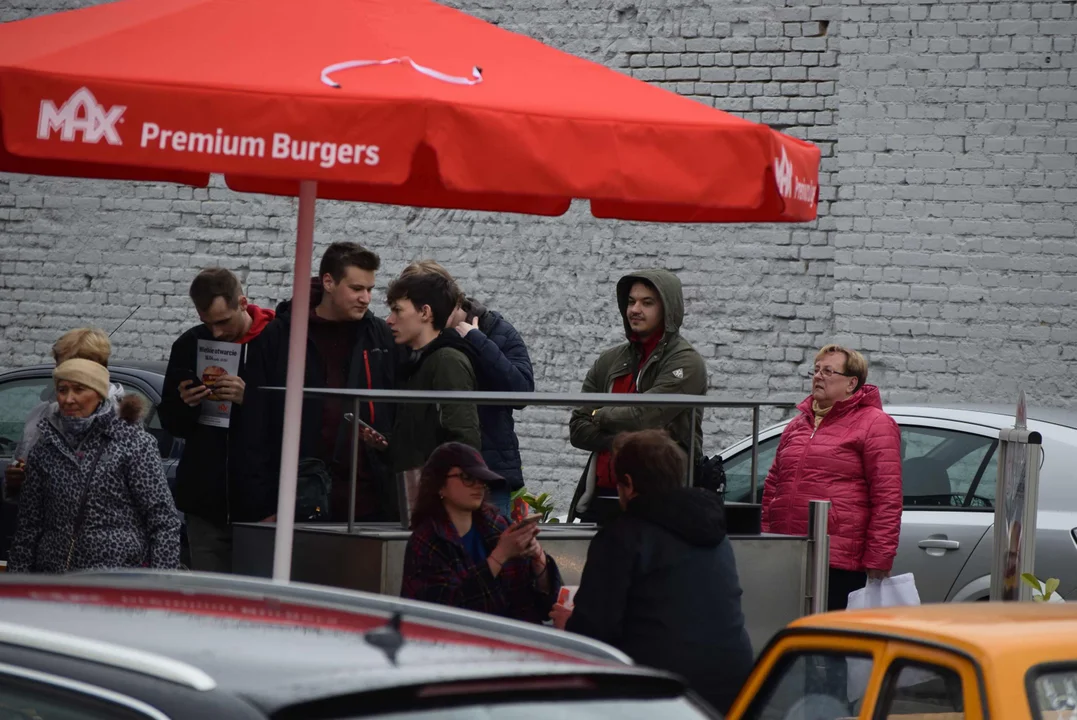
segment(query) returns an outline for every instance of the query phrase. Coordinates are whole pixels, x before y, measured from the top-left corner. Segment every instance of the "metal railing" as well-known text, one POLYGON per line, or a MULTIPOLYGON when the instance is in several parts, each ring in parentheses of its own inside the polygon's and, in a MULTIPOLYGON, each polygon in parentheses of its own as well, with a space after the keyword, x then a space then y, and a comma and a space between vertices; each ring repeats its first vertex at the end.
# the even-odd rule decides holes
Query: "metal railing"
MULTIPOLYGON (((758 467, 760 416, 761 408, 768 407, 789 409, 797 407, 794 401, 757 401, 700 395, 672 394, 624 394, 569 392, 565 393, 461 391, 433 391, 321 388, 304 388, 303 395, 345 398, 353 400, 353 416, 358 418, 362 402, 381 402, 405 404, 427 404, 431 403, 545 407, 672 407, 692 409, 691 426, 694 430, 700 410, 712 408, 751 409, 752 437, 750 491, 749 498, 754 502, 758 487, 758 467)), ((360 444, 360 424, 352 422, 352 436, 348 528, 349 533, 354 529, 354 510, 357 488, 358 457, 360 444)), ((690 478, 695 464, 695 442, 689 448, 688 471, 690 478)), ((267 387, 263 390, 284 391, 282 387, 267 387)))

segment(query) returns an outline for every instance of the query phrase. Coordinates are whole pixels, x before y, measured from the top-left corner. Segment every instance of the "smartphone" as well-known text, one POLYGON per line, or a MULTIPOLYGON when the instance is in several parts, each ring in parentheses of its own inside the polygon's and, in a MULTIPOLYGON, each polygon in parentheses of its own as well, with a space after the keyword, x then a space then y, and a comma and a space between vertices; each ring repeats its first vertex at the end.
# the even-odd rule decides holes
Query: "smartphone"
POLYGON ((374 433, 380 442, 386 442, 384 436, 374 428, 361 419, 356 417, 354 413, 345 413, 344 416, 345 421, 350 423, 354 422, 358 424, 359 427, 367 429, 374 433))
POLYGON ((195 371, 189 369, 181 371, 181 384, 185 381, 191 381, 191 385, 187 388, 191 390, 205 385, 202 379, 195 371))
POLYGON ((542 520, 542 514, 535 514, 529 515, 515 523, 515 528, 520 528, 525 526, 529 524, 536 524, 542 520))

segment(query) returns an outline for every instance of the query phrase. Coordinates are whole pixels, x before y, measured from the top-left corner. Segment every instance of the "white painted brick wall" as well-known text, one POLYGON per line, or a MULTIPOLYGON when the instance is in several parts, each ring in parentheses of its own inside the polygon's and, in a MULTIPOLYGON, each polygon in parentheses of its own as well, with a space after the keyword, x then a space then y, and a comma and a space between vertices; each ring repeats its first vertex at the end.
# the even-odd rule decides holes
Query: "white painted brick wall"
MULTIPOLYGON (((1037 402, 1065 406, 1077 398, 1077 169, 1077 20, 1072 2, 1023 3, 971 0, 933 4, 767 0, 735 2, 554 0, 548 2, 457 0, 458 6, 490 21, 706 103, 817 142, 824 151, 819 222, 797 227, 666 226, 595 221, 581 207, 558 219, 328 203, 318 205, 317 252, 334 239, 355 239, 380 251, 385 263, 382 284, 414 257, 435 257, 459 276, 465 288, 505 314, 526 336, 541 390, 576 390, 597 350, 619 339, 620 327, 612 297, 614 280, 631 267, 664 265, 680 272, 689 311, 685 332, 708 361, 712 392, 759 398, 802 395, 813 348, 833 338, 863 348, 873 363, 872 377, 891 399, 1011 401, 1020 382, 1037 402)), ((163 359, 174 337, 196 319, 184 291, 199 267, 220 262, 245 278, 252 300, 268 306, 289 295, 295 201, 233 194, 218 183, 208 189, 0 175, 0 368, 40 361, 61 331, 90 322, 111 330, 138 304, 143 308, 115 336, 118 356, 163 359)), ((584 456, 567 448, 566 410, 528 409, 519 418, 529 481, 566 498, 584 456)), ((707 413, 709 451, 748 431, 748 414, 707 413)), ((0 22, 87 2, 0 0, 0 22)))

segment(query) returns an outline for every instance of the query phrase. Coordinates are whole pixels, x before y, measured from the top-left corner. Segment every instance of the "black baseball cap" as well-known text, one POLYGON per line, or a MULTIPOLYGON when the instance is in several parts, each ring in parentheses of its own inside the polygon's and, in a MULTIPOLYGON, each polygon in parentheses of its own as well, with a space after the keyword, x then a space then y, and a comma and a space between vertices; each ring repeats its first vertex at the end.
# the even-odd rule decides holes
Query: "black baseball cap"
POLYGON ((506 483, 504 478, 488 468, 479 451, 467 445, 457 442, 447 442, 436 448, 427 461, 426 468, 441 477, 447 475, 451 468, 456 467, 471 477, 482 481, 488 485, 498 485, 506 483))

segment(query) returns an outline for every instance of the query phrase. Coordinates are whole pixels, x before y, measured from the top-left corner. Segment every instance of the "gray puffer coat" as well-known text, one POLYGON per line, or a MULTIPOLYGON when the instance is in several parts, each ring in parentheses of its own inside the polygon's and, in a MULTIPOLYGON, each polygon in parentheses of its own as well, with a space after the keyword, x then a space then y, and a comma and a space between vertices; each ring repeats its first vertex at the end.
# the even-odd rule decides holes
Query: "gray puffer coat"
POLYGON ((181 522, 166 481, 156 441, 140 426, 141 401, 135 397, 124 398, 118 411, 111 406, 98 415, 75 448, 63 434, 60 417, 53 412, 39 424, 40 438, 29 454, 26 476, 19 502, 18 526, 9 554, 8 572, 61 573, 70 570, 141 567, 172 569, 179 567, 181 522), (77 529, 83 492, 89 482, 81 530, 77 529))

